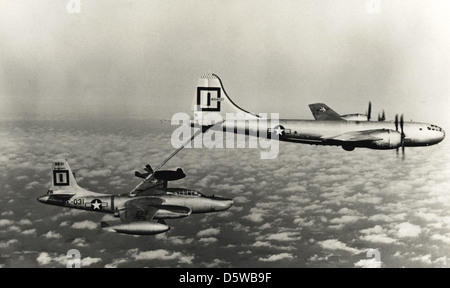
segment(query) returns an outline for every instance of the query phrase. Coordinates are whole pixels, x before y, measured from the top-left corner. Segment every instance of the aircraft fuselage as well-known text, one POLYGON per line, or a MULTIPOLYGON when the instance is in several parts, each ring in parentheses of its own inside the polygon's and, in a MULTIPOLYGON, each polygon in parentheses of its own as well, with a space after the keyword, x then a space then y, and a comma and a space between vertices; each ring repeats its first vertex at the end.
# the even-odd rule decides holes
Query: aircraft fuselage
MULTIPOLYGON (((193 190, 172 188, 170 190, 176 192, 169 192, 163 195, 147 196, 138 196, 134 197, 127 195, 112 195, 96 193, 88 194, 84 193, 80 194, 50 194, 38 198, 38 201, 45 204, 60 206, 75 209, 86 210, 96 212, 117 214, 125 205, 125 203, 131 199, 140 198, 159 198, 164 200, 162 207, 166 206, 169 210, 173 210, 173 207, 178 207, 180 206, 189 208, 190 212, 186 215, 182 212, 179 216, 187 216, 191 213, 204 213, 215 212, 225 210, 232 206, 233 200, 215 196, 206 196, 193 190)), ((166 211, 158 211, 155 218, 180 218, 178 217, 158 217, 158 213, 165 216, 166 211)))
MULTIPOLYGON (((348 133, 366 131, 379 130, 400 131, 396 129, 394 121, 329 121, 307 120, 288 120, 290 119, 279 120, 279 124, 274 127, 269 127, 259 124, 259 120, 252 120, 242 121, 226 121, 219 126, 215 126, 210 129, 220 130, 237 133, 243 133, 257 136, 270 135, 274 135, 278 136, 280 141, 295 142, 300 143, 322 145, 343 145, 343 141, 335 141, 331 139, 337 136, 348 133)), ((445 133, 443 129, 437 126, 431 124, 414 122, 404 122, 405 146, 427 146, 436 144, 442 141, 445 137, 445 133)), ((382 148, 355 142, 350 144, 356 147, 364 147, 376 149, 392 149, 398 147, 388 147, 382 148)))

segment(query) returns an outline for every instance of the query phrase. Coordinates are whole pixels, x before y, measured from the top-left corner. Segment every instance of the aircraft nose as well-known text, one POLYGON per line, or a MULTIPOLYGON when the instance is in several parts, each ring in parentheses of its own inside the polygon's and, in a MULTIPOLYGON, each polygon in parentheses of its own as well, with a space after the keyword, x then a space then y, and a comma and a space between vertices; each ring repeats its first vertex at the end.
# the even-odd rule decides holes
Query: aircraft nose
POLYGON ((445 131, 441 128, 439 128, 439 136, 438 134, 436 141, 437 139, 437 143, 442 142, 445 137, 445 131))
POLYGON ((50 196, 47 195, 39 197, 38 196, 37 200, 42 203, 46 203, 48 201, 49 197, 50 196))
POLYGON ((218 204, 217 203, 218 209, 215 209, 221 211, 229 209, 233 204, 233 200, 231 199, 223 199, 225 200, 221 200, 218 204))

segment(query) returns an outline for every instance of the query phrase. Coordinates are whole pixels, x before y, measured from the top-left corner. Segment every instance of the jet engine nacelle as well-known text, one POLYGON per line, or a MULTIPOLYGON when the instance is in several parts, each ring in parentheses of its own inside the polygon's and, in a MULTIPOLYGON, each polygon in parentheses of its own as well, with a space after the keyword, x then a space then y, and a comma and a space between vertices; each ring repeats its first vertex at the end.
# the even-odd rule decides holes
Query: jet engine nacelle
POLYGON ((387 129, 385 130, 371 133, 370 135, 376 137, 376 138, 380 138, 383 140, 374 141, 369 144, 368 147, 374 149, 392 149, 397 148, 401 146, 401 134, 400 132, 393 130, 387 129))
POLYGON ((182 218, 186 217, 190 215, 192 211, 188 207, 172 205, 162 205, 156 213, 154 217, 156 219, 173 219, 182 218))
POLYGON ((141 221, 143 222, 134 222, 110 226, 106 223, 102 223, 102 228, 108 231, 126 234, 139 235, 152 235, 167 232, 170 228, 170 227, 161 223, 151 222, 141 221))

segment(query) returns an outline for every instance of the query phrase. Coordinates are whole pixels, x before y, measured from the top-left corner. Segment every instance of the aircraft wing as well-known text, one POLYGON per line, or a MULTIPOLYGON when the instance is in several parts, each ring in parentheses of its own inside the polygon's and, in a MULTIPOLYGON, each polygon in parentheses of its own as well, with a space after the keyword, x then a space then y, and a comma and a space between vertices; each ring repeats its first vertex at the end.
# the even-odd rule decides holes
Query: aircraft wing
POLYGON ((357 131, 346 133, 335 136, 327 136, 322 138, 323 140, 328 141, 353 142, 368 142, 382 140, 384 139, 379 137, 379 132, 383 132, 381 130, 377 129, 374 130, 371 130, 357 131))
POLYGON ((317 120, 340 120, 344 121, 340 115, 332 109, 325 104, 323 103, 315 103, 309 105, 311 111, 316 121, 317 120))
POLYGON ((161 205, 166 201, 160 198, 137 198, 128 201, 125 203, 124 208, 120 210, 120 217, 121 221, 126 223, 140 221, 147 221, 151 220, 159 209, 161 205))

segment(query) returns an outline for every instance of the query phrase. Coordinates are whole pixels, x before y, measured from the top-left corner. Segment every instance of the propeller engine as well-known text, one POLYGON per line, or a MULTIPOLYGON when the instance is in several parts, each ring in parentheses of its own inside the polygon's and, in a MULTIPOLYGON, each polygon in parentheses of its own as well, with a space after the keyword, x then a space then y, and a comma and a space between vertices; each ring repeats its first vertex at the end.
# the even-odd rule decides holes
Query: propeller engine
MULTIPOLYGON (((400 121, 399 122, 398 115, 395 116, 395 126, 397 133, 399 130, 399 125, 400 127, 401 139, 401 143, 400 145, 402 149, 402 158, 404 161, 405 155, 405 140, 404 142, 405 137, 404 130, 404 126, 403 113, 400 117, 400 121)), ((399 147, 396 148, 397 156, 398 156, 399 151, 399 147)))

